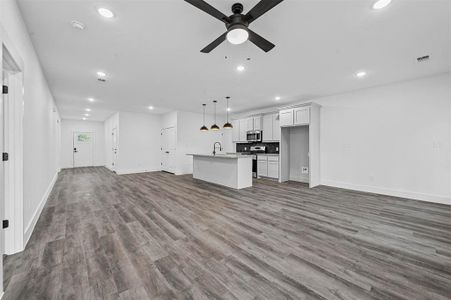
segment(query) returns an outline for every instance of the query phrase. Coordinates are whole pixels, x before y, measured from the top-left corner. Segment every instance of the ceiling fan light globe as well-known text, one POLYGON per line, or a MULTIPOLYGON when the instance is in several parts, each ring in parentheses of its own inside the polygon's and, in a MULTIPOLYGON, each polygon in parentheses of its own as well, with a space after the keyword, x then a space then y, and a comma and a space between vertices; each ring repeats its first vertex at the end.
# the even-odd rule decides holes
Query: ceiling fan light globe
POLYGON ((226 37, 228 41, 232 44, 236 45, 241 44, 248 40, 249 36, 249 34, 247 30, 242 28, 236 28, 229 30, 226 37))

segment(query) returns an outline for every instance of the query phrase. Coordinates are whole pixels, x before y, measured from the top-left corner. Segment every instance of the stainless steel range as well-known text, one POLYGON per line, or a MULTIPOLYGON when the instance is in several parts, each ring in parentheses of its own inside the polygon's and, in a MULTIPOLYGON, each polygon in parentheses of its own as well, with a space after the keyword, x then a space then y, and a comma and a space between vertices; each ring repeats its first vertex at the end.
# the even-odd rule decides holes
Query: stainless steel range
POLYGON ((257 154, 266 153, 266 146, 251 146, 250 149, 250 154, 253 154, 252 173, 254 178, 257 178, 257 158, 257 154))

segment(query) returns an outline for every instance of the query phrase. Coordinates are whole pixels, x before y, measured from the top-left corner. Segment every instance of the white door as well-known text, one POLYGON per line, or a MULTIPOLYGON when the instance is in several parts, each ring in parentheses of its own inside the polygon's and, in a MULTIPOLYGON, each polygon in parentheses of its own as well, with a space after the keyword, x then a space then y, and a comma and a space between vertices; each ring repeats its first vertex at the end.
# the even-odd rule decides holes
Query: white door
POLYGON ((161 144, 162 158, 161 162, 162 170, 167 172, 174 173, 176 164, 176 128, 171 126, 170 128, 166 128, 162 130, 161 135, 161 144))
POLYGON ((93 166, 93 134, 89 132, 73 132, 73 167, 80 167, 93 166))
POLYGON ((117 132, 117 128, 113 128, 112 131, 112 166, 111 166, 113 170, 116 170, 117 161, 118 153, 118 141, 117 132))
MULTIPOLYGON (((0 220, 4 220, 4 207, 5 203, 4 182, 4 166, 5 162, 0 159, 0 220)), ((0 99, 0 151, 4 153, 4 98, 7 95, 3 95, 0 99)), ((4 230, 0 228, 0 282, 0 294, 3 290, 3 265, 4 243, 4 230)))

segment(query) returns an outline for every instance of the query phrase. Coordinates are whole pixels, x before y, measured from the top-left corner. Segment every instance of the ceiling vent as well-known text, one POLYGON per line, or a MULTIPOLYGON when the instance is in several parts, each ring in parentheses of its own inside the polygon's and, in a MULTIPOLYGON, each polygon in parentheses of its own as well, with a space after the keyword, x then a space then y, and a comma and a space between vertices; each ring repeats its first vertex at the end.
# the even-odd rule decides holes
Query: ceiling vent
POLYGON ((421 63, 424 62, 428 61, 430 58, 430 56, 428 55, 424 55, 426 56, 422 56, 417 58, 417 62, 421 63))
POLYGON ((100 82, 104 82, 102 83, 106 82, 106 79, 102 78, 101 78, 96 79, 100 82))

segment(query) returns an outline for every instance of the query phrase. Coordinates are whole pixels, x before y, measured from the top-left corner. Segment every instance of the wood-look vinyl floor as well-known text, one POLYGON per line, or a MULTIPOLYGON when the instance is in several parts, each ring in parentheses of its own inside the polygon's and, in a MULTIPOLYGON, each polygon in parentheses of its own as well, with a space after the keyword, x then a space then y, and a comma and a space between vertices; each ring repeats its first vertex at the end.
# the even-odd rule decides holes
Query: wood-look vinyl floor
POLYGON ((191 176, 176 176, 161 172, 117 176, 103 167, 62 170, 25 251, 5 258, 5 299, 360 299, 451 299, 451 206, 435 204, 326 187, 310 189, 299 183, 280 184, 269 180, 256 180, 254 187, 238 191, 194 180, 191 176))

